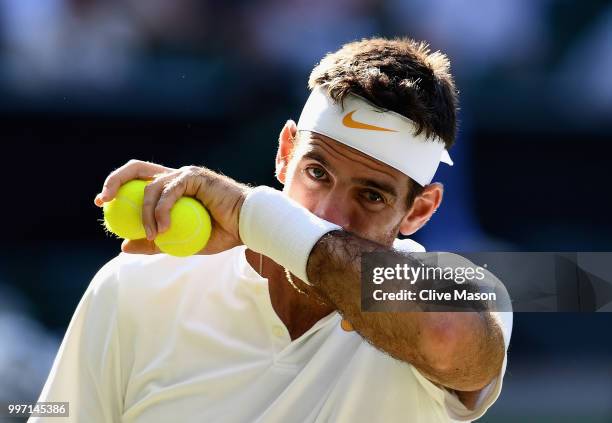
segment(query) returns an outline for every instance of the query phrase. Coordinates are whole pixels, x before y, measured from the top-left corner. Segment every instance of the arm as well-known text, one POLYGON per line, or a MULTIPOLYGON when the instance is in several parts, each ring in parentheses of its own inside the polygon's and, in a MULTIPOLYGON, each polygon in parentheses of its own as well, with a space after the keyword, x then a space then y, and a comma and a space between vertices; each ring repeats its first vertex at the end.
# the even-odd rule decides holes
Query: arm
MULTIPOLYGON (((322 237, 315 245, 308 260, 307 271, 309 280, 324 298, 328 299, 366 340, 397 359, 411 363, 429 379, 438 384, 460 391, 478 391, 489 383, 500 371, 505 354, 504 343, 500 325, 494 313, 489 311, 471 312, 425 312, 379 313, 361 311, 361 253, 387 250, 377 244, 357 237, 343 231, 333 231, 322 237)), ((400 256, 400 252, 391 253, 400 256)))
MULTIPOLYGON (((360 292, 360 263, 362 253, 377 250, 386 251, 383 247, 340 230, 320 237, 331 230, 330 223, 320 219, 276 190, 266 188, 253 190, 230 179, 204 168, 189 166, 158 177, 158 165, 137 161, 132 161, 111 174, 105 184, 105 189, 96 199, 97 206, 111 199, 122 182, 136 178, 149 178, 154 179, 145 192, 143 220, 147 226, 156 227, 161 231, 169 226, 169 210, 176 200, 185 194, 198 199, 207 207, 214 221, 213 237, 202 253, 215 253, 244 243, 254 251, 261 252, 287 268, 303 280, 310 280, 323 297, 328 299, 366 340, 397 359, 409 362, 434 382, 459 391, 476 391, 487 385, 500 371, 504 356, 504 343, 499 323, 493 313, 487 311, 451 313, 361 313, 360 292)), ((158 252, 151 241, 139 240, 126 243, 121 247, 127 252, 152 253, 158 252)))
POLYGON ((103 267, 94 278, 81 300, 70 323, 51 370, 38 401, 52 402, 69 402, 69 418, 31 418, 28 422, 39 422, 46 421, 59 423, 63 421, 104 422, 119 421, 122 413, 122 383, 120 367, 118 322, 118 284, 113 269, 116 259, 103 267))

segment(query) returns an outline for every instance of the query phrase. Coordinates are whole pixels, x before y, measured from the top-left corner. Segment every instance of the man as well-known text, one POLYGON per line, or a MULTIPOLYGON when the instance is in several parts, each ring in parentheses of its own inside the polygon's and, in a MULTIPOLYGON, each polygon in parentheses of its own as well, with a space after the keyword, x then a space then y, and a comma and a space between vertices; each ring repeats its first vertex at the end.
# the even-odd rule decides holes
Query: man
POLYGON ((266 187, 251 188, 204 168, 190 166, 176 170, 146 162, 132 161, 110 174, 95 201, 99 206, 113 198, 120 185, 134 178, 149 179, 142 214, 148 239, 124 242, 123 252, 152 254, 121 254, 100 269, 77 308, 39 401, 69 401, 72 421, 165 422, 169 421, 274 422, 468 421, 480 417, 500 393, 512 323, 511 314, 488 311, 455 313, 366 313, 360 309, 360 258, 364 252, 385 251, 400 258, 424 249, 410 240, 401 245, 404 252, 391 249, 398 234, 411 235, 426 223, 442 202, 442 185, 431 182, 440 161, 451 163, 447 151, 455 138, 457 98, 447 59, 440 53, 430 53, 426 45, 409 40, 368 39, 346 45, 324 58, 311 74, 309 85, 312 91, 297 125, 289 120, 280 132, 275 175, 284 186, 283 193, 266 187), (212 236, 202 255, 181 259, 156 253, 152 240, 170 226, 169 209, 184 194, 201 200, 213 218, 212 236))

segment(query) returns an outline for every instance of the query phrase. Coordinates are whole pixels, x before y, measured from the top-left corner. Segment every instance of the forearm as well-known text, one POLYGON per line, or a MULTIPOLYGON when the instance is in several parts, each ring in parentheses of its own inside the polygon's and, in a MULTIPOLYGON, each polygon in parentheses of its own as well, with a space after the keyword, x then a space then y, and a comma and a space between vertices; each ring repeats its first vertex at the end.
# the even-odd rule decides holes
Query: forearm
MULTIPOLYGON (((352 325, 359 334, 376 347, 398 359, 412 364, 433 381, 458 390, 468 391, 482 388, 497 374, 504 356, 503 341, 500 328, 494 317, 488 310, 469 312, 420 312, 415 306, 415 311, 398 313, 384 312, 363 312, 361 308, 361 257, 364 252, 387 251, 391 258, 409 258, 373 242, 359 238, 343 231, 334 231, 322 237, 312 250, 307 265, 308 278, 320 295, 333 305, 352 325)), ((419 283, 411 286, 418 290, 419 283)))
MULTIPOLYGON (((279 192, 266 187, 261 187, 252 191, 244 202, 240 216, 240 232, 243 242, 254 251, 261 252, 288 269, 301 280, 312 285, 317 294, 338 310, 366 340, 397 359, 411 363, 432 380, 458 390, 475 390, 486 385, 500 369, 504 354, 504 344, 500 328, 487 310, 477 312, 439 313, 432 312, 376 313, 362 311, 360 278, 362 253, 385 250, 391 259, 395 257, 415 260, 413 256, 390 251, 383 246, 350 234, 339 227, 317 217, 279 192)), ((423 281, 422 286, 426 286, 431 281, 423 281)))

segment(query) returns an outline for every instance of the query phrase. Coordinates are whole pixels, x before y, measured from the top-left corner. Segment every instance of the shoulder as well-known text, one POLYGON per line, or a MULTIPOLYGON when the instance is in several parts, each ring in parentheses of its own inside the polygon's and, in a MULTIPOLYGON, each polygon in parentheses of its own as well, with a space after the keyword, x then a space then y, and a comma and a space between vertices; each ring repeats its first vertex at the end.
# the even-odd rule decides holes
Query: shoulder
POLYGON ((116 309, 117 303, 119 284, 119 280, 117 275, 117 271, 121 264, 122 256, 117 256, 104 264, 96 273, 90 282, 76 310, 84 308, 92 308, 110 311, 116 309))
POLYGON ((146 293, 167 290, 170 286, 185 285, 189 281, 209 279, 214 275, 219 275, 221 269, 227 269, 234 265, 238 251, 234 249, 212 255, 197 255, 181 258, 163 254, 146 255, 121 253, 107 264, 112 264, 111 268, 122 289, 126 289, 133 293, 146 293))
MULTIPOLYGON (((235 253, 231 251, 207 256, 201 255, 179 258, 163 254, 143 255, 121 253, 105 264, 94 277, 83 300, 87 305, 88 313, 94 320, 107 321, 112 317, 118 330, 121 345, 127 345, 132 347, 123 350, 123 354, 130 353, 138 342, 152 342, 156 338, 172 333, 173 329, 181 321, 180 316, 198 309, 198 302, 212 289, 222 289, 228 278, 220 277, 232 273, 219 268, 231 266, 235 253)), ((132 358, 125 356, 125 361, 130 362, 132 358)))
POLYGON ((211 285, 204 282, 217 272, 220 267, 227 266, 235 254, 231 250, 220 254, 206 256, 198 255, 185 258, 178 258, 164 254, 146 255, 121 253, 110 260, 99 269, 89 284, 79 307, 93 308, 101 312, 115 310, 139 313, 144 308, 155 306, 157 301, 170 302, 181 296, 188 295, 191 287, 197 286, 201 290, 211 285))
POLYGON ((131 254, 122 252, 108 262, 98 271, 94 280, 98 280, 96 284, 109 284, 111 279, 135 285, 146 283, 147 290, 155 288, 161 280, 174 279, 181 274, 192 272, 196 270, 228 263, 236 256, 233 249, 218 254, 210 255, 195 255, 187 257, 176 257, 165 254, 131 254))
POLYGON ((99 271, 104 275, 102 284, 114 285, 121 316, 121 321, 125 324, 147 321, 148 326, 151 322, 146 319, 157 320, 175 315, 187 305, 198 301, 198 299, 212 291, 227 290, 231 282, 237 263, 237 255, 241 252, 235 248, 218 254, 210 255, 198 255, 182 258, 175 257, 164 254, 142 255, 121 253, 99 271))

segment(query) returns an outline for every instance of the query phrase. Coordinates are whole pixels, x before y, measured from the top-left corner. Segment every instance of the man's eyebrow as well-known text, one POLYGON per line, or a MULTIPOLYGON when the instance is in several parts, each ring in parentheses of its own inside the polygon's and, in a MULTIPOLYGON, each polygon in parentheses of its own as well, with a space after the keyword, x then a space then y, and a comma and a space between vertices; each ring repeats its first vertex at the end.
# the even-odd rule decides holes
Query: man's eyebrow
POLYGON ((316 152, 312 151, 311 151, 304 154, 303 157, 306 158, 318 161, 319 162, 324 166, 328 168, 332 168, 331 167, 328 161, 320 154, 316 152))
MULTIPOLYGON (((393 185, 383 182, 367 178, 351 178, 352 182, 356 184, 376 189, 386 193, 395 197, 399 197, 397 191, 393 185)), ((309 159, 315 160, 322 164, 325 168, 331 169, 329 162, 318 152, 311 151, 304 154, 303 157, 309 159)))
POLYGON ((366 178, 353 178, 352 181, 357 184, 372 188, 377 189, 395 197, 399 196, 396 190, 392 185, 382 182, 366 178))

